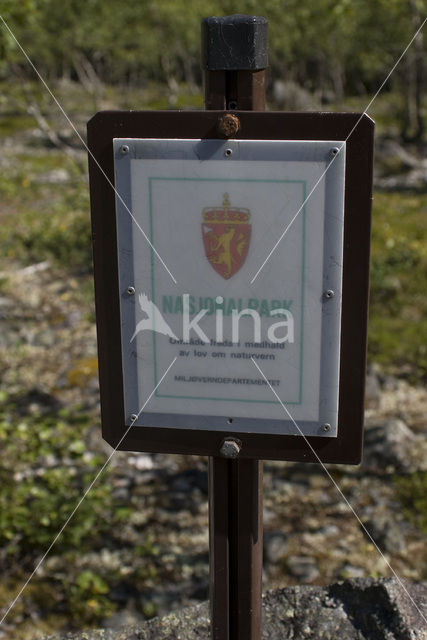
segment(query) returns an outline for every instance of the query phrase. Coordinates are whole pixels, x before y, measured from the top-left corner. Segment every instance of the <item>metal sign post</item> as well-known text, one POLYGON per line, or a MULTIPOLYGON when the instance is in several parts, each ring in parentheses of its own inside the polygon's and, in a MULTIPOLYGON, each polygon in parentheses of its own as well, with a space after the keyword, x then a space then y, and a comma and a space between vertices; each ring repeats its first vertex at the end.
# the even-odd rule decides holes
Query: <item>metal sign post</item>
MULTIPOLYGON (((221 452, 224 457, 209 457, 210 568, 210 599, 212 640, 260 640, 262 616, 263 488, 262 460, 238 460, 240 446, 237 440, 225 437, 221 452)), ((240 127, 239 117, 232 112, 236 110, 254 110, 263 111, 265 107, 265 69, 267 65, 267 20, 262 17, 237 15, 223 18, 206 18, 202 23, 202 51, 204 71, 206 109, 230 111, 219 120, 219 137, 234 138, 240 127)))
POLYGON ((213 640, 261 640, 262 517, 262 460, 357 464, 361 461, 366 353, 373 143, 373 122, 366 114, 265 112, 265 68, 267 64, 267 20, 252 15, 204 19, 202 26, 206 109, 202 111, 108 111, 97 113, 88 124, 89 165, 102 426, 103 439, 120 450, 209 456, 211 599, 213 640))

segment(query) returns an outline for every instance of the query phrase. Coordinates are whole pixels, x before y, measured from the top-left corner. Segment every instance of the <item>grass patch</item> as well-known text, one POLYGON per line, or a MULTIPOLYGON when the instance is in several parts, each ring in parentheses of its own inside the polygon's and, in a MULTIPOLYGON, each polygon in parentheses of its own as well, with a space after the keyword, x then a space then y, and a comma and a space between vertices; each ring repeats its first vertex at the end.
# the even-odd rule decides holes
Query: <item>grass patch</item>
POLYGON ((375 361, 393 369, 406 371, 411 379, 427 378, 427 349, 423 338, 427 333, 427 300, 425 294, 427 287, 427 195, 393 193, 393 194, 376 193, 374 197, 372 243, 370 317, 369 332, 369 356, 371 361, 375 361))
POLYGON ((0 118, 0 137, 12 136, 17 133, 36 127, 36 123, 33 117, 28 115, 20 114, 16 114, 14 115, 5 115, 0 118))
MULTIPOLYGON (((9 396, 4 392, 0 393, 0 481, 0 569, 4 578, 0 594, 0 608, 10 601, 70 515, 102 466, 106 456, 89 453, 86 442, 86 434, 92 423, 91 417, 77 408, 60 408, 53 397, 34 390, 18 396, 9 396)), ((21 603, 10 615, 10 622, 17 624, 15 636, 26 640, 40 636, 46 624, 51 632, 66 620, 69 629, 83 629, 89 626, 97 626, 117 608, 117 598, 113 593, 120 588, 147 589, 147 582, 156 580, 160 564, 159 551, 153 537, 140 531, 140 543, 134 550, 135 566, 125 568, 115 560, 115 552, 130 544, 123 539, 123 527, 128 526, 133 507, 114 495, 114 472, 108 467, 88 494, 66 527, 39 575, 35 576, 26 593, 25 606, 21 603), (35 610, 40 613, 40 626, 28 613, 35 610)), ((150 617, 154 610, 148 602, 144 616, 150 617)))
MULTIPOLYGON (((2 550, 1 559, 3 566, 11 566, 16 560, 25 558, 30 562, 49 544, 79 499, 83 488, 89 483, 102 461, 101 456, 86 456, 86 447, 83 438, 90 417, 78 410, 62 410, 40 411, 34 404, 31 394, 24 397, 8 398, 3 392, 0 407, 0 439, 3 443, 0 453, 0 478, 2 489, 0 496, 0 546, 2 550), (25 414, 21 415, 22 407, 26 407, 25 414)), ((108 509, 110 495, 107 483, 103 482, 95 486, 62 536, 61 544, 62 550, 90 547, 108 526, 99 516, 100 510, 108 509)))
POLYGON ((397 490, 398 497, 404 509, 405 516, 413 523, 417 526, 427 535, 427 472, 420 471, 406 476, 396 476, 394 479, 394 484, 397 490))
POLYGON ((56 152, 47 152, 15 156, 7 174, 0 177, 0 195, 3 207, 0 229, 0 257, 13 259, 25 265, 45 260, 49 260, 72 272, 76 270, 91 270, 92 260, 90 236, 89 199, 87 183, 76 166, 71 160, 56 152), (58 184, 49 182, 49 173, 59 169, 65 170, 66 180, 58 184))
POLYGON ((56 263, 70 272, 78 270, 89 271, 92 267, 92 257, 90 237, 90 226, 88 213, 80 211, 70 211, 62 212, 53 210, 42 213, 26 212, 21 215, 17 224, 8 228, 4 226, 0 233, 0 241, 2 245, 2 253, 4 257, 13 259, 25 264, 29 264, 49 260, 56 263))
MULTIPOLYGON (((91 417, 77 408, 63 409, 50 405, 52 398, 35 391, 16 397, 8 397, 3 391, 0 396, 0 481, 2 489, 0 493, 0 570, 9 584, 21 584, 50 544, 75 507, 103 464, 105 456, 89 454, 84 436, 91 423, 91 417)), ((106 468, 100 480, 96 482, 64 530, 53 552, 57 558, 52 570, 44 566, 44 574, 35 578, 26 594, 43 613, 54 627, 56 616, 66 615, 76 628, 95 625, 114 611, 116 605, 109 597, 110 583, 115 587, 120 580, 120 573, 105 569, 86 569, 79 567, 79 558, 86 552, 99 552, 122 521, 122 505, 113 499, 110 470, 106 468)), ((19 608, 11 614, 11 621, 16 618, 20 631, 19 637, 26 638, 26 612, 19 608)), ((4 606, 9 600, 5 588, 0 594, 0 606, 4 606)))

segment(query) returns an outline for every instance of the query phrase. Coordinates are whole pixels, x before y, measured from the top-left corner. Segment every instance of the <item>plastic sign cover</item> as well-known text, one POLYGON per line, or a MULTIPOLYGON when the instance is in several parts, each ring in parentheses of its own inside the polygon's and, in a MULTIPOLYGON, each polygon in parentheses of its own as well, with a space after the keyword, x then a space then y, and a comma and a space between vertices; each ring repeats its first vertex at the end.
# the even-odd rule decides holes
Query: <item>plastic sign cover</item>
POLYGON ((136 426, 179 427, 225 431, 332 437, 337 435, 344 207, 345 145, 343 141, 290 141, 139 139, 114 139, 118 251, 122 347, 126 425, 137 415, 136 426), (175 362, 159 386, 155 387, 175 357, 175 362), (144 411, 139 411, 152 393, 144 411))

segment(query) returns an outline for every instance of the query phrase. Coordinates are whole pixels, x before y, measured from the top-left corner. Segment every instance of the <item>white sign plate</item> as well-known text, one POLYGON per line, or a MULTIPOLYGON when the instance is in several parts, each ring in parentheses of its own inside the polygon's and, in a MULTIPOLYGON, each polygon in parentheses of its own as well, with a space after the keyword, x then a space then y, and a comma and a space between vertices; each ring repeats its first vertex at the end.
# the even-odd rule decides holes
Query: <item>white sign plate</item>
POLYGON ((173 360, 177 359, 134 425, 138 426, 175 427, 240 432, 333 437, 337 436, 345 164, 345 141, 288 141, 137 139, 114 139, 116 198, 124 389, 126 425, 140 410, 173 360))

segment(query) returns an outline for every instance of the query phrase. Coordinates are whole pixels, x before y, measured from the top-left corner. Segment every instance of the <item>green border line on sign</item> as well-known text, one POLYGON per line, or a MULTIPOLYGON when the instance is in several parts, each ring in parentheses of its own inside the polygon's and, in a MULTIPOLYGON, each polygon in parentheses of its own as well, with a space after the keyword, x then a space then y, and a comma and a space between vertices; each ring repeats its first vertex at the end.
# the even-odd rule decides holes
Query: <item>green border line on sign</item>
MULTIPOLYGON (((256 179, 221 178, 149 177, 149 206, 150 228, 150 241, 154 247, 154 241, 153 218, 152 212, 153 206, 152 183, 155 181, 187 181, 210 182, 256 182, 269 183, 302 184, 303 196, 302 202, 305 203, 306 197, 306 181, 298 180, 256 179)), ((306 207, 303 203, 302 212, 302 223, 303 227, 302 240, 302 271, 303 275, 301 285, 301 308, 300 331, 301 338, 300 343, 300 366, 299 397, 299 401, 283 401, 284 403, 292 405, 300 405, 302 401, 303 357, 303 342, 305 275, 306 207)), ((154 396, 161 398, 168 398, 221 401, 229 401, 250 403, 271 404, 281 404, 277 401, 230 398, 224 398, 193 396, 162 394, 156 390, 154 396)), ((155 326, 153 326, 153 332, 154 385, 157 386, 158 381, 156 352, 157 348, 156 343, 155 326)), ((154 252, 152 246, 150 250, 151 258, 151 298, 155 305, 154 268, 154 252)))

